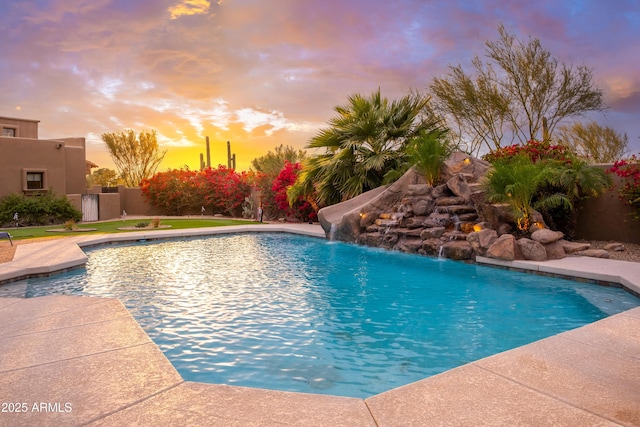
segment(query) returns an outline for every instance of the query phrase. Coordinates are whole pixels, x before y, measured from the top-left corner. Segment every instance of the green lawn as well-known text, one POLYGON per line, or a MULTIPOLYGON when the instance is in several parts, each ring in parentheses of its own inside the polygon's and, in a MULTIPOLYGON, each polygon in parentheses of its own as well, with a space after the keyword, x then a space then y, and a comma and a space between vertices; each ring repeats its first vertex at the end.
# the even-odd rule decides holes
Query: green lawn
POLYGON ((160 228, 154 229, 144 228, 129 230, 117 230, 121 227, 133 227, 137 224, 143 222, 150 222, 151 218, 147 219, 117 220, 107 222, 89 223, 78 224, 79 229, 87 228, 96 229, 95 231, 77 232, 79 231, 59 232, 49 232, 46 230, 59 229, 63 228, 63 225, 56 225, 37 227, 6 228, 0 230, 9 232, 15 240, 23 239, 58 236, 65 236, 82 234, 113 233, 143 231, 147 232, 159 230, 197 228, 253 224, 259 224, 251 220, 228 219, 196 219, 192 218, 186 219, 162 219, 159 225, 170 225, 170 228, 160 228))

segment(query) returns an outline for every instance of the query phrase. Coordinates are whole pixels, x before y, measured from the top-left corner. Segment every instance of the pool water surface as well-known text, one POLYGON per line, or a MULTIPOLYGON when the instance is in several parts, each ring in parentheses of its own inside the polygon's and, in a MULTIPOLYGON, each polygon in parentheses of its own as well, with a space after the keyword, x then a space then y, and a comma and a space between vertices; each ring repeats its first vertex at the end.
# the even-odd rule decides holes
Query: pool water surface
POLYGON ((453 368, 472 361, 599 320, 607 316, 639 306, 640 300, 623 290, 445 260, 381 250, 281 233, 255 233, 105 246, 89 249, 87 268, 27 281, 27 297, 54 294, 71 294, 119 298, 182 375, 184 380, 357 397, 367 397, 453 368))

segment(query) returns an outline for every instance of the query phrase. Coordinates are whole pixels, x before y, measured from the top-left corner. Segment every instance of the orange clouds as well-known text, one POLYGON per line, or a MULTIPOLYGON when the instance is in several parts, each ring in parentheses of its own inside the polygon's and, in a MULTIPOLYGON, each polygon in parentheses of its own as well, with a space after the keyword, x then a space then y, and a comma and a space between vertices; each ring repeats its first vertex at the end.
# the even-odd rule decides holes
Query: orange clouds
MULTIPOLYGON (((44 138, 86 136, 89 158, 104 167, 105 148, 99 137, 104 132, 128 129, 141 130, 156 129, 162 147, 169 150, 161 167, 198 166, 205 135, 222 144, 230 140, 238 157, 238 168, 248 168, 251 160, 282 144, 302 148, 333 114, 332 109, 354 93, 370 93, 378 88, 389 98, 401 97, 411 89, 424 90, 432 78, 447 71, 447 65, 468 64, 473 56, 483 54, 483 41, 495 38, 497 23, 502 22, 521 37, 536 36, 560 60, 592 66, 596 77, 611 88, 606 99, 613 107, 609 115, 633 143, 640 143, 640 124, 630 113, 640 111, 640 71, 639 22, 632 5, 612 8, 603 2, 560 2, 548 0, 518 4, 496 0, 463 1, 375 0, 286 0, 270 1, 142 0, 117 2, 106 0, 40 0, 37 7, 31 1, 5 0, 0 20, 4 40, 0 45, 0 92, 9 117, 17 104, 22 117, 40 120, 40 135, 44 138)), ((226 163, 226 153, 223 149, 218 162, 226 163)))
POLYGON ((210 2, 206 0, 184 0, 179 3, 168 8, 168 11, 170 14, 171 19, 176 19, 182 16, 189 15, 203 14, 207 12, 210 6, 210 2))

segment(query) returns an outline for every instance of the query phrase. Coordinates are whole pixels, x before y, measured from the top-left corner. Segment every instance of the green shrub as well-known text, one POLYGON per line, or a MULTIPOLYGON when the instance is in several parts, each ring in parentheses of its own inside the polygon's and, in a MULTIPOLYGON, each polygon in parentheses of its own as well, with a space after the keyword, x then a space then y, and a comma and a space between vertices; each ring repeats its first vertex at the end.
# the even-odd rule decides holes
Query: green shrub
POLYGON ((444 161, 451 155, 453 148, 445 138, 446 131, 432 131, 428 132, 423 130, 420 134, 411 140, 406 149, 410 162, 414 163, 418 171, 423 174, 428 184, 433 185, 439 180, 441 168, 444 161))
POLYGON ((148 227, 149 223, 147 222, 140 222, 135 224, 135 228, 144 228, 148 227))
POLYGON ((18 213, 18 218, 17 223, 22 226, 49 225, 52 224, 61 224, 67 221, 80 221, 82 218, 82 213, 73 206, 65 196, 57 197, 52 192, 48 192, 41 195, 26 196, 15 194, 11 194, 0 199, 0 225, 4 227, 17 226, 13 216, 18 213))

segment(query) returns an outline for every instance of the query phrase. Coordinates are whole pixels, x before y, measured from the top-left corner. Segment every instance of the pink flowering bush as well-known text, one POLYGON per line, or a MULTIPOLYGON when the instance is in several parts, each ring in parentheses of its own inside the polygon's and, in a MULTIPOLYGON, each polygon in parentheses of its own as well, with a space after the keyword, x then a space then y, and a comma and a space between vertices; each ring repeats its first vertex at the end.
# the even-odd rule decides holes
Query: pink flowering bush
POLYGON ((613 173, 622 179, 622 183, 618 187, 619 196, 622 201, 633 208, 633 218, 640 221, 640 160, 637 155, 633 155, 627 159, 620 160, 615 162, 613 167, 607 170, 607 173, 613 173))
POLYGON ((554 145, 547 141, 543 141, 530 140, 525 145, 515 144, 501 148, 483 156, 484 160, 491 162, 498 160, 513 158, 519 155, 524 155, 530 158, 533 163, 544 160, 556 160, 567 164, 571 164, 575 156, 568 147, 558 144, 554 145))

